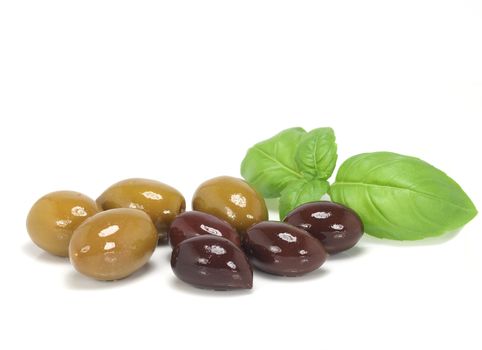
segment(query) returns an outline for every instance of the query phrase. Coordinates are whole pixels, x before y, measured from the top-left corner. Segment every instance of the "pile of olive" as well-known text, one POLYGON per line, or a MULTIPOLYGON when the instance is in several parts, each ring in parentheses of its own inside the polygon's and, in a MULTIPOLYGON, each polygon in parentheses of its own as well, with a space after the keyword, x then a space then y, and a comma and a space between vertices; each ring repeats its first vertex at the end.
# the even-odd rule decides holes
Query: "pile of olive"
POLYGON ((171 265, 174 274, 183 281, 198 287, 219 290, 252 288, 253 280, 252 266, 264 272, 285 276, 298 276, 318 269, 325 261, 328 254, 334 254, 352 247, 357 243, 363 233, 363 226, 357 214, 342 205, 323 201, 307 203, 291 211, 283 222, 268 221, 268 212, 263 198, 245 181, 233 177, 221 176, 207 181, 200 185, 193 196, 192 211, 185 212, 185 199, 179 191, 158 181, 142 179, 130 179, 119 182, 111 186, 94 201, 83 194, 68 191, 54 192, 43 197, 35 203, 28 214, 27 225, 28 232, 34 243, 51 254, 68 257, 76 270, 85 275, 100 280, 117 280, 128 276, 143 266, 150 258, 158 243, 168 239, 172 248, 171 265))
POLYGON ((185 210, 185 200, 181 193, 172 187, 157 181, 142 179, 128 179, 112 185, 95 201, 80 193, 68 191, 53 192, 39 199, 32 207, 27 218, 27 230, 32 240, 41 248, 55 255, 69 257, 72 264, 79 272, 99 280, 117 280, 128 276, 144 265, 149 259, 154 251, 158 241, 164 239, 166 230, 177 215, 185 210))

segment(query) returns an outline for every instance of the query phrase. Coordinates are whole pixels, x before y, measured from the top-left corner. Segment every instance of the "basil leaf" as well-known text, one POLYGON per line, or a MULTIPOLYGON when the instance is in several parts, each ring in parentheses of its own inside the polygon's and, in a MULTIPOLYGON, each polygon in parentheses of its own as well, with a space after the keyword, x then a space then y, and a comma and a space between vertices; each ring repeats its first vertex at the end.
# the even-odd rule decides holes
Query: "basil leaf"
POLYGON ((311 131, 304 136, 296 152, 295 159, 299 170, 304 174, 313 178, 328 179, 332 174, 336 164, 337 158, 337 146, 335 142, 335 135, 332 128, 318 128, 311 131))
POLYGON ((289 182, 303 178, 297 167, 294 157, 298 143, 306 133, 302 128, 290 128, 279 133, 273 137, 262 142, 258 143, 249 149, 241 165, 241 175, 266 198, 274 198, 279 197, 281 192, 289 182))
POLYGON ((328 181, 316 179, 309 181, 299 180, 291 183, 282 191, 279 203, 279 214, 280 220, 283 220, 289 212, 304 203, 320 200, 323 195, 328 191, 329 186, 328 181))
POLYGON ((475 206, 467 195, 457 183, 440 170, 417 158, 386 152, 377 152, 357 155, 346 160, 339 169, 335 182, 330 189, 330 195, 333 200, 349 207, 356 211, 362 219, 367 233, 377 237, 401 240, 417 240, 432 236, 437 236, 461 227, 470 221, 477 213, 475 206))

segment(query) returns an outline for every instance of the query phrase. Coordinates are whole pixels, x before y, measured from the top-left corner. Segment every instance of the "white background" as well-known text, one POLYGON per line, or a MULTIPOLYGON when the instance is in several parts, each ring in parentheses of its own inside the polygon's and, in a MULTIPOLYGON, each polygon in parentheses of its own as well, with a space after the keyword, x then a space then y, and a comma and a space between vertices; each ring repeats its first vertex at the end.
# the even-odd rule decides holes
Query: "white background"
POLYGON ((252 292, 213 292, 194 289, 176 280, 168 263, 169 247, 158 248, 147 268, 123 281, 111 283, 94 282, 76 273, 67 260, 50 256, 31 244, 24 225, 28 210, 37 198, 52 190, 73 189, 95 197, 113 182, 132 176, 158 179, 180 189, 189 201, 199 182, 222 174, 239 176, 239 165, 248 147, 290 126, 312 128, 331 125, 337 134, 340 161, 360 152, 387 150, 420 157, 441 168, 458 181, 480 209, 482 205, 480 162, 482 102, 482 1, 455 0, 353 1, 205 1, 43 1, 1 0, 0 5, 0 38, 1 252, 0 349, 34 348, 61 349, 112 348, 195 349, 212 348, 235 349, 481 349, 482 277, 482 237, 480 215, 454 237, 407 244, 364 238, 356 249, 329 260, 320 271, 301 278, 278 278, 256 273, 252 292))

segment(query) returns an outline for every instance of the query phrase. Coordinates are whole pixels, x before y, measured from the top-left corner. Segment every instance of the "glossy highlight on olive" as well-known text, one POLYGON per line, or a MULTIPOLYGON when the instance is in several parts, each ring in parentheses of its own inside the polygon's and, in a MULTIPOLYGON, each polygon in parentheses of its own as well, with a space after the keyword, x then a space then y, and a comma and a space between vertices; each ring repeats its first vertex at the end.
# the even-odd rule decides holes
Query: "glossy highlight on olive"
POLYGON ((71 237, 75 229, 88 218, 97 213, 99 210, 95 202, 90 198, 82 193, 71 191, 56 191, 48 194, 40 198, 31 208, 27 218, 27 230, 33 242, 38 246, 51 254, 64 257, 68 257, 68 249, 71 237))
POLYGON ((307 231, 321 242, 329 254, 335 254, 351 248, 359 241, 363 234, 364 230, 363 224, 359 216, 351 209, 340 204, 327 201, 317 201, 304 204, 293 210, 288 214, 284 221, 301 228, 307 231))
POLYGON ((218 290, 251 289, 253 284, 253 274, 251 266, 243 251, 226 238, 209 235, 202 235, 187 239, 178 244, 173 250, 171 258, 171 266, 173 271, 178 278, 187 283, 199 288, 218 290))
POLYGON ((221 176, 206 181, 198 187, 193 197, 192 205, 194 210, 205 212, 213 215, 231 224, 240 234, 244 234, 249 227, 268 218, 268 213, 265 202, 259 193, 245 181, 238 178, 227 176, 221 176))
POLYGON ((145 265, 151 256, 157 244, 158 234, 150 218, 145 212, 136 209, 120 208, 105 211, 97 214, 87 220, 76 229, 70 242, 69 249, 70 261, 77 271, 89 277, 100 280, 117 280, 127 277, 145 265))
POLYGON ((241 247, 240 237, 236 230, 229 224, 225 221, 206 213, 198 211, 187 211, 177 216, 171 225, 168 233, 171 246, 174 247, 181 242, 189 238, 201 235, 212 235, 225 238, 233 242, 236 246, 241 247))
POLYGON ((179 191, 172 187, 161 182, 154 180, 138 178, 131 178, 115 183, 102 193, 97 199, 98 205, 104 210, 119 208, 126 208, 139 209, 147 213, 151 218, 159 233, 164 235, 171 223, 177 215, 185 210, 185 199, 179 191))
POLYGON ((262 271, 272 274, 291 277, 303 275, 317 269, 325 262, 327 255, 321 243, 305 231, 299 228, 285 223, 272 221, 266 221, 257 224, 248 229, 243 245, 248 256, 255 267, 262 271))

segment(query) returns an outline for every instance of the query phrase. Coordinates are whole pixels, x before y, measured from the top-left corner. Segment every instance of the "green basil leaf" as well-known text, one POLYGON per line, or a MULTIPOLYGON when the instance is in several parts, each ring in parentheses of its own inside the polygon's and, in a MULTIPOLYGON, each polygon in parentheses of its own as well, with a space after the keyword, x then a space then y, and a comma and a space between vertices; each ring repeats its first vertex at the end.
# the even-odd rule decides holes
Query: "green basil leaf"
POLYGON ((316 179, 309 181, 299 180, 291 183, 282 191, 279 203, 279 214, 280 220, 283 220, 289 212, 304 203, 320 200, 323 195, 328 192, 329 185, 327 181, 318 179, 316 179))
POLYGON ((332 174, 336 164, 337 158, 337 146, 335 142, 335 135, 333 129, 328 127, 314 129, 304 136, 296 152, 295 158, 298 168, 303 174, 313 178, 328 179, 332 174))
POLYGON ((290 128, 279 133, 273 137, 262 142, 258 143, 249 149, 241 165, 241 175, 266 198, 274 198, 279 197, 281 192, 289 182, 303 178, 297 167, 294 157, 298 143, 306 133, 302 128, 290 128))
POLYGON ((378 152, 357 155, 346 160, 339 169, 335 182, 330 189, 330 195, 333 200, 349 207, 356 211, 361 217, 365 227, 366 233, 382 238, 401 240, 416 240, 438 235, 460 228, 471 220, 477 213, 475 206, 467 195, 458 184, 443 172, 423 161, 417 158, 386 152, 378 152))

